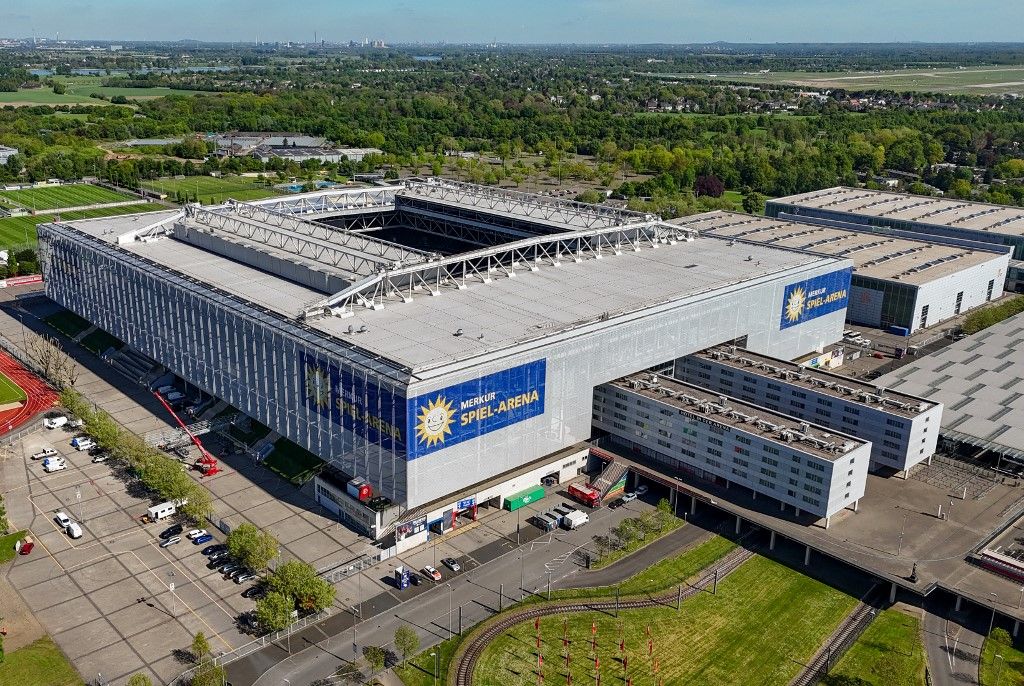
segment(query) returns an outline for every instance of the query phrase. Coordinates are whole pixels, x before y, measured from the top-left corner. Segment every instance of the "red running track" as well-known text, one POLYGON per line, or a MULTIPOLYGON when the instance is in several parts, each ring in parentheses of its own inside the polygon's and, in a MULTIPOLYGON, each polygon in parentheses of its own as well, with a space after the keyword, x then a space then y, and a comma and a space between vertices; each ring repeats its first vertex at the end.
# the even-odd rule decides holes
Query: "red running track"
POLYGON ((58 402, 58 394, 38 378, 5 353, 0 350, 0 371, 25 391, 28 399, 22 407, 11 410, 0 412, 0 436, 10 432, 24 424, 40 413, 50 409, 58 402))

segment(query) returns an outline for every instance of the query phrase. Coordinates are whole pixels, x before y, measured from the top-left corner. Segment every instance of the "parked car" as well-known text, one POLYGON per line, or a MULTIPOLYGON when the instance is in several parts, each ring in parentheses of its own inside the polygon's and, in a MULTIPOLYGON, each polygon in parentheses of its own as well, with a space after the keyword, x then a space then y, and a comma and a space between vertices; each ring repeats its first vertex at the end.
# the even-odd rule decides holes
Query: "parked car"
POLYGON ((84 421, 79 418, 72 418, 67 424, 67 429, 78 429, 84 426, 84 421))
POLYGON ((193 545, 202 545, 208 543, 213 540, 213 536, 209 534, 205 534, 203 535, 192 539, 193 545))
POLYGON ((635 492, 638 496, 642 496, 648 492, 648 486, 642 484, 636 487, 635 492))
POLYGON ((56 456, 59 453, 53 448, 48 446, 31 455, 31 460, 37 460, 44 459, 48 457, 56 456))
POLYGON ((166 548, 172 545, 179 543, 181 540, 181 536, 172 536, 165 539, 159 544, 161 548, 166 548))
POLYGON ((234 577, 235 583, 239 585, 257 577, 253 572, 249 570, 245 570, 244 573, 238 575, 234 577))
POLYGON ((71 440, 72 447, 79 451, 86 451, 97 446, 93 439, 87 436, 77 436, 71 440))
POLYGON ((79 524, 73 521, 72 520, 65 528, 66 533, 70 538, 75 539, 81 538, 83 534, 83 530, 79 524))
POLYGON ((217 544, 208 546, 201 551, 203 555, 211 556, 216 553, 228 550, 226 544, 217 544))
POLYGON ((242 597, 249 599, 260 599, 266 594, 266 590, 264 584, 257 584, 248 588, 241 593, 242 597))
POLYGON ((222 574, 226 576, 232 572, 240 568, 242 566, 235 562, 230 562, 223 565, 217 570, 222 574))
POLYGON ((44 427, 52 430, 68 424, 68 417, 61 415, 57 416, 49 417, 44 418, 43 423, 44 427))
POLYGON ((208 535, 208 531, 204 529, 194 529, 189 531, 186 535, 188 539, 193 540, 204 535, 208 535))
POLYGON ((410 569, 409 580, 412 586, 419 586, 421 582, 420 576, 414 572, 413 573, 410 569))
POLYGON ((637 498, 637 494, 634 492, 628 492, 624 493, 622 497, 623 503, 627 503, 635 501, 637 498))
POLYGON ((166 529, 159 534, 159 538, 164 539, 169 538, 173 536, 180 535, 183 531, 183 524, 176 524, 166 529))
POLYGON ((209 555, 209 560, 212 562, 218 562, 223 565, 230 557, 230 553, 225 550, 221 551, 218 551, 209 555))
POLYGON ((624 505, 626 503, 622 497, 617 498, 608 505, 609 509, 616 509, 624 505))
POLYGON ((207 563, 207 568, 212 570, 221 567, 226 566, 231 563, 231 558, 227 556, 223 556, 225 557, 213 558, 207 563))
POLYGON ((454 572, 459 572, 462 568, 456 559, 451 557, 447 557, 442 559, 442 563, 454 572))
POLYGON ((43 468, 44 472, 49 473, 65 470, 67 469, 66 463, 63 459, 59 460, 56 460, 52 458, 47 458, 47 461, 44 461, 43 468))
POLYGON ((91 462, 95 464, 103 463, 108 460, 109 454, 104 452, 100 452, 92 457, 91 462))
POLYGON ((72 521, 66 513, 62 511, 59 511, 54 514, 54 519, 57 523, 62 529, 67 527, 72 521))
POLYGON ((442 577, 441 573, 431 565, 426 565, 422 570, 423 575, 427 578, 437 582, 441 581, 442 577))

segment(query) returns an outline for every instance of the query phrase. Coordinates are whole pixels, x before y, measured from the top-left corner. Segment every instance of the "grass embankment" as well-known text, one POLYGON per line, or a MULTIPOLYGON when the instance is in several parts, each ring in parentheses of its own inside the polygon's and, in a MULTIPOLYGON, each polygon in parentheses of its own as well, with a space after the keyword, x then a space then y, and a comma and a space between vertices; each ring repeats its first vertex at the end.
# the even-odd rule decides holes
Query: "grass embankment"
POLYGON ((17 554, 14 547, 17 541, 25 537, 26 531, 22 530, 8 535, 0 536, 0 564, 8 562, 14 559, 17 554))
POLYGON ((830 675, 823 683, 827 686, 837 686, 848 683, 850 679, 858 679, 857 683, 866 686, 923 686, 925 682, 926 656, 920 638, 920 621, 918 617, 890 608, 880 614, 832 670, 830 675))
POLYGON ((68 310, 61 310, 45 318, 46 323, 70 338, 73 338, 90 327, 91 325, 88 321, 76 314, 68 310))
POLYGON ((123 344, 120 340, 102 329, 97 329, 83 338, 80 342, 83 346, 98 355, 101 355, 109 349, 113 347, 119 347, 123 344))
POLYGON ((0 684, 23 686, 83 686, 84 682, 63 654, 49 636, 44 636, 31 644, 6 655, 0 665, 0 684))
POLYGON ((4 405, 9 403, 24 402, 27 398, 26 393, 13 381, 0 372, 0 405, 4 405))
POLYGON ((602 555, 591 563, 591 569, 602 569, 623 558, 681 527, 685 524, 685 520, 674 516, 666 512, 662 517, 660 527, 649 531, 645 531, 643 536, 631 539, 623 545, 602 555))
POLYGON ((1000 642, 990 638, 985 640, 982 652, 979 668, 979 681, 982 686, 1015 686, 1024 684, 1024 652, 1006 643, 1000 642))
MULTIPOLYGON (((574 683, 592 683, 596 666, 590 644, 592 622, 597 628, 597 653, 603 682, 621 684, 623 677, 649 681, 657 662, 658 678, 669 684, 697 684, 729 686, 786 684, 856 604, 855 598, 771 560, 756 556, 719 583, 717 596, 704 592, 686 601, 679 612, 670 608, 651 608, 621 612, 619 618, 603 613, 582 613, 541 621, 543 672, 548 683, 559 683, 567 678, 562 637, 565 620, 570 642, 570 667, 574 683), (628 669, 622 664, 619 639, 625 641, 628 669), (653 644, 653 657, 648 657, 648 626, 653 644)), ((537 649, 533 622, 527 622, 512 629, 490 644, 478 663, 474 681, 481 686, 529 686, 537 682, 537 649)))
POLYGON ((396 667, 394 671, 406 686, 434 686, 434 671, 436 666, 438 673, 437 684, 446 684, 448 671, 452 657, 462 638, 457 636, 442 642, 436 646, 410 659, 406 665, 396 667), (431 652, 438 653, 436 658, 431 656, 431 652))

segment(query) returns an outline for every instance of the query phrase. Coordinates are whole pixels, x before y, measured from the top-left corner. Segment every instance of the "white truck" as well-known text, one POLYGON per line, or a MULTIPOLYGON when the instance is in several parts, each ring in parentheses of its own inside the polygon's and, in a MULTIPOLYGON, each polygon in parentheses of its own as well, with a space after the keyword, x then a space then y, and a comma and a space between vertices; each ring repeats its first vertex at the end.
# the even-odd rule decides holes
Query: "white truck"
POLYGON ((149 521, 154 522, 165 518, 175 514, 178 507, 187 504, 187 500, 183 499, 158 504, 148 508, 147 513, 149 521))
POLYGON ((43 421, 44 427, 51 430, 67 425, 69 421, 67 416, 59 415, 61 416, 46 417, 43 421))
POLYGON ((572 530, 579 528, 589 522, 589 515, 586 513, 579 510, 573 510, 562 516, 562 526, 567 529, 572 530))

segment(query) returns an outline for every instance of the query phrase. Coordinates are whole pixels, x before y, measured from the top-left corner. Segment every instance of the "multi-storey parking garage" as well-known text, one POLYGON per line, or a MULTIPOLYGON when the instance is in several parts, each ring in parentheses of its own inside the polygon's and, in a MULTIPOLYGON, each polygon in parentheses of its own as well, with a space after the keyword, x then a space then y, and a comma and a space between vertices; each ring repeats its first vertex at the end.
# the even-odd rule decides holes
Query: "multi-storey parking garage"
POLYGON ((342 474, 365 479, 394 504, 366 528, 379 535, 408 518, 485 497, 501 500, 523 477, 565 458, 563 451, 591 436, 591 400, 596 386, 719 343, 735 341, 767 355, 790 356, 818 350, 841 335, 850 283, 851 262, 803 251, 730 242, 637 214, 444 181, 365 190, 335 191, 267 201, 42 225, 40 235, 48 295, 205 391, 219 397, 332 464, 342 474), (461 251, 431 249, 456 242, 461 251))

